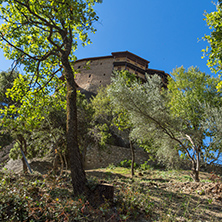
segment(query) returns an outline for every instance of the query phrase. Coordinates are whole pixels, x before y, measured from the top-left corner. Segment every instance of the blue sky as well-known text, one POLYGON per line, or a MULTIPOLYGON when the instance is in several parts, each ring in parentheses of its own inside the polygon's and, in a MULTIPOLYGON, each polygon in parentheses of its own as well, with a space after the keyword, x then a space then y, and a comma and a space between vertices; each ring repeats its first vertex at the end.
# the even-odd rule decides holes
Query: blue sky
MULTIPOLYGON (((105 56, 117 51, 129 51, 141 57, 150 61, 150 68, 163 70, 169 74, 175 67, 183 66, 187 68, 193 65, 199 67, 201 71, 211 74, 206 64, 206 59, 201 59, 202 54, 201 50, 206 47, 207 43, 201 40, 204 34, 209 34, 210 32, 204 20, 204 11, 209 12, 215 11, 216 6, 209 0, 139 0, 103 0, 103 3, 96 6, 95 9, 100 18, 99 22, 94 24, 98 31, 94 35, 90 35, 93 43, 83 48, 80 45, 76 53, 77 59, 99 56, 105 56)), ((0 49, 0 71, 9 69, 12 61, 6 61, 0 49)))
MULTIPOLYGON (((150 61, 149 67, 155 69, 163 70, 169 74, 173 69, 182 65, 186 68, 193 66, 199 67, 201 71, 211 74, 206 64, 207 58, 201 60, 202 54, 201 50, 209 44, 201 39, 206 34, 211 33, 204 20, 204 12, 211 12, 216 10, 216 7, 211 0, 121 0, 103 0, 103 4, 98 4, 95 9, 100 18, 98 23, 93 24, 97 29, 97 33, 90 35, 93 43, 83 48, 80 46, 76 53, 78 59, 91 57, 111 55, 111 52, 123 51, 127 50, 141 57, 150 61)), ((12 61, 5 60, 2 50, 0 50, 0 71, 7 70, 11 65, 12 61)))

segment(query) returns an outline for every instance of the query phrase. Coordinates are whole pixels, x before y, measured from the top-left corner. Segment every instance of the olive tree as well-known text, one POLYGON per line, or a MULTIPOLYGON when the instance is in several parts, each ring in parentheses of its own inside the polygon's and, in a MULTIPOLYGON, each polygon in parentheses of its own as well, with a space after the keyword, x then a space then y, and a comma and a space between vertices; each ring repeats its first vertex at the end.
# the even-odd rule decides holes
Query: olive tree
POLYGON ((207 163, 207 157, 212 150, 212 144, 207 144, 206 142, 207 138, 212 136, 210 131, 204 127, 207 118, 205 114, 207 108, 206 105, 210 106, 219 107, 221 104, 221 93, 217 90, 217 86, 221 79, 212 77, 202 72, 197 68, 191 67, 187 70, 183 67, 175 69, 172 73, 172 77, 169 81, 168 88, 169 93, 168 94, 169 101, 168 106, 173 117, 179 118, 182 124, 184 141, 188 142, 188 146, 189 153, 193 153, 189 158, 192 163, 193 173, 196 179, 197 180, 201 164, 207 163))
POLYGON ((164 155, 170 153, 178 156, 179 152, 188 158, 192 164, 192 176, 195 181, 199 181, 200 159, 200 153, 204 151, 206 153, 210 151, 204 143, 206 132, 200 120, 203 120, 205 116, 202 104, 201 103, 205 101, 210 101, 215 104, 219 104, 221 100, 221 96, 216 89, 219 79, 214 79, 195 68, 191 68, 186 71, 183 67, 175 70, 172 74, 173 78, 169 79, 168 90, 164 89, 162 81, 160 77, 156 75, 152 76, 147 76, 147 82, 143 84, 136 82, 134 82, 130 88, 124 82, 124 80, 120 75, 113 79, 111 94, 112 94, 113 102, 120 107, 124 108, 128 112, 130 120, 133 126, 131 137, 136 139, 153 138, 153 142, 160 148, 167 147, 164 152, 161 153, 164 155))

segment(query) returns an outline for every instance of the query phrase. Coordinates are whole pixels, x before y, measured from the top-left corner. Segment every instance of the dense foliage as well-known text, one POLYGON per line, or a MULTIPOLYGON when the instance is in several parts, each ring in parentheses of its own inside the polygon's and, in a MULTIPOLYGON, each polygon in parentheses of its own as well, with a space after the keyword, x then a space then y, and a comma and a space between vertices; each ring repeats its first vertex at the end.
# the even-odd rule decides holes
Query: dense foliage
MULTIPOLYGON (((6 95, 7 89, 8 89, 12 88, 14 80, 18 77, 19 73, 17 71, 7 70, 7 71, 3 72, 5 71, 0 72, 0 109, 4 109, 4 107, 7 107, 13 104, 18 107, 19 105, 19 103, 15 103, 12 99, 7 97, 6 95)), ((2 126, 0 126, 0 151, 2 146, 3 147, 10 144, 12 141, 12 136, 8 133, 4 131, 4 127, 2 126)), ((0 113, 0 118, 4 117, 1 114, 0 113)))
MULTIPOLYGON (((121 107, 114 103, 115 100, 109 92, 112 88, 112 84, 105 88, 101 88, 98 92, 97 96, 91 100, 93 109, 94 109, 94 114, 93 118, 94 124, 93 133, 99 142, 99 143, 103 145, 108 142, 108 143, 112 142, 116 145, 128 147, 130 148, 132 158, 131 167, 131 175, 134 176, 134 164, 135 160, 134 145, 135 141, 129 136, 133 126, 129 118, 127 110, 121 107), (114 141, 114 136, 116 138, 114 141), (112 140, 111 142, 110 137, 112 140)), ((127 71, 121 71, 115 72, 113 74, 114 77, 121 76, 124 80, 124 85, 131 87, 131 84, 135 81, 137 81, 136 76, 132 74, 127 71)))
MULTIPOLYGON (((4 55, 9 59, 15 60, 15 64, 24 64, 24 71, 31 76, 30 86, 38 89, 50 88, 50 83, 53 79, 57 79, 62 70, 66 84, 67 92, 66 103, 67 125, 66 130, 67 142, 66 140, 67 149, 70 154, 70 161, 72 181, 74 194, 76 195, 84 192, 86 181, 86 177, 83 168, 80 155, 78 143, 77 110, 76 102, 77 98, 77 85, 74 79, 74 72, 72 65, 76 58, 74 54, 79 40, 85 45, 90 43, 88 32, 96 32, 93 23, 99 19, 93 8, 95 4, 102 1, 98 0, 70 0, 66 1, 54 0, 47 1, 31 0, 6 0, 0 2, 0 17, 3 21, 0 27, 0 38, 1 36, 0 46, 4 51, 4 55)), ((23 139, 24 147, 26 145, 23 139)))
MULTIPOLYGON (((182 67, 175 70, 172 74, 172 78, 169 79, 168 90, 162 89, 162 81, 157 75, 151 76, 147 76, 147 82, 143 84, 134 81, 130 87, 126 85, 123 77, 119 75, 112 79, 112 84, 109 90, 115 104, 128 112, 130 120, 133 126, 130 136, 136 140, 145 140, 152 139, 158 149, 158 153, 162 161, 165 159, 166 163, 179 161, 179 153, 182 153, 181 158, 185 157, 191 160, 194 180, 199 182, 200 159, 200 155, 204 153, 208 157, 209 153, 216 151, 214 146, 204 144, 205 136, 210 136, 210 132, 205 129, 201 121, 205 121, 204 105, 205 103, 211 106, 220 106, 221 102, 221 95, 216 88, 220 80, 209 76, 192 67, 186 70, 182 67)), ((205 160, 203 156, 202 161, 204 162, 205 160)))
POLYGON ((207 64, 211 69, 214 73, 218 73, 221 74, 222 56, 221 50, 222 44, 222 28, 221 24, 222 18, 222 5, 218 4, 216 7, 216 11, 214 11, 210 13, 205 13, 205 19, 208 26, 211 31, 210 35, 205 35, 204 38, 208 43, 210 45, 205 48, 207 49, 203 49, 204 55, 208 56, 208 62, 207 64))

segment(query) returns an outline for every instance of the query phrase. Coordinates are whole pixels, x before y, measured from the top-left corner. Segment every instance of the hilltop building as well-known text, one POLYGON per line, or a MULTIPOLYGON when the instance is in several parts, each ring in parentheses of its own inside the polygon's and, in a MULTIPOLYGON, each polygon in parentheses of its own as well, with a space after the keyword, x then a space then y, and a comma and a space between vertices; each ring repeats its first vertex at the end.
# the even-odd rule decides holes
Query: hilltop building
POLYGON ((83 93, 87 95, 87 97, 96 94, 98 89, 101 85, 105 86, 111 83, 111 76, 114 70, 127 70, 132 73, 133 73, 144 82, 146 81, 145 73, 151 75, 158 74, 162 79, 164 84, 167 85, 167 78, 168 74, 163 71, 147 68, 150 62, 132 53, 127 51, 121 52, 114 52, 109 56, 96 57, 88 58, 81 59, 76 61, 74 68, 78 72, 75 78, 76 82, 83 93))

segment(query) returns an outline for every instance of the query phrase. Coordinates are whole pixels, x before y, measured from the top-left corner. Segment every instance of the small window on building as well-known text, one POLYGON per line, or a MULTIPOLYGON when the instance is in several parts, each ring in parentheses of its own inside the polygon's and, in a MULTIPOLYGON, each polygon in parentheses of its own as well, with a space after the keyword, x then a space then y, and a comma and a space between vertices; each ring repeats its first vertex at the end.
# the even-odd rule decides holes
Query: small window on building
POLYGON ((82 66, 78 66, 78 69, 82 68, 80 67, 82 66))
POLYGON ((102 65, 102 63, 99 64, 102 65))
POLYGON ((105 76, 107 74, 104 73, 103 75, 105 76))
POLYGON ((91 76, 91 74, 89 74, 89 79, 91 76))
POLYGON ((101 81, 100 82, 101 84, 101 81))

